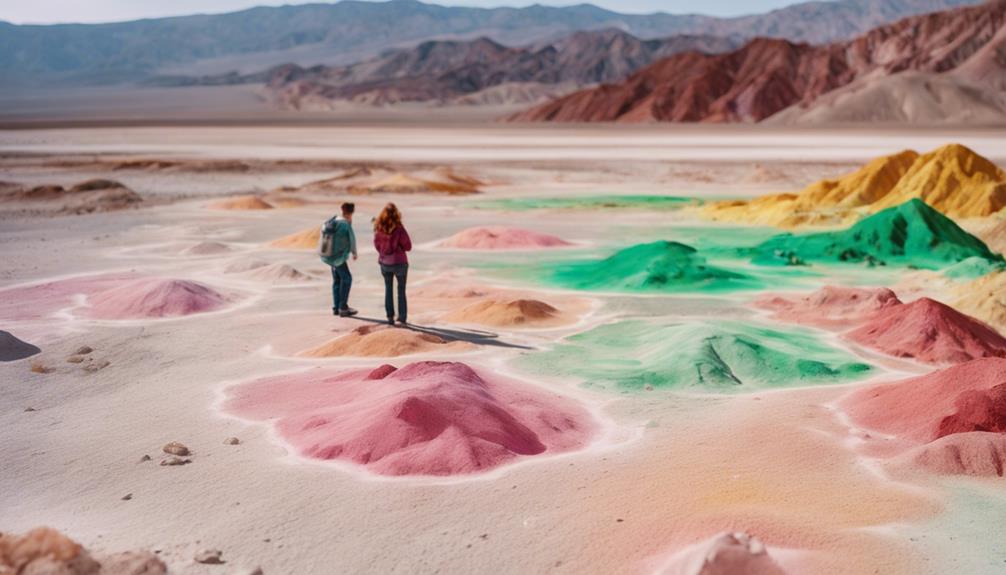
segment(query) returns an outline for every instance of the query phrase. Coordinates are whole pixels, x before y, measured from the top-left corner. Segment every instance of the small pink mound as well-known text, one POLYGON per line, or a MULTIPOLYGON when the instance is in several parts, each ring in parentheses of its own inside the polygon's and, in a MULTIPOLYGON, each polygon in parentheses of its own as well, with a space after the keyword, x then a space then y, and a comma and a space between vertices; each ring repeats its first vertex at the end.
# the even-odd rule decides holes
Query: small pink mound
POLYGON ((585 446, 596 428, 589 414, 573 400, 501 378, 486 379, 463 363, 417 362, 399 369, 386 365, 373 370, 338 372, 314 370, 298 374, 267 378, 229 388, 223 409, 242 418, 272 422, 280 436, 299 454, 315 459, 351 461, 377 474, 394 476, 409 475, 447 476, 484 471, 518 459, 548 453, 560 453, 585 446))
POLYGON ((763 543, 758 539, 742 532, 736 533, 723 533, 688 548, 677 554, 665 568, 658 571, 663 575, 785 575, 785 572, 768 553, 763 543))
POLYGON ((929 363, 959 363, 983 357, 1006 357, 1006 339, 989 326, 946 305, 928 298, 922 298, 909 304, 897 305, 886 308, 865 324, 846 335, 848 339, 879 350, 892 356, 913 358, 929 363))
POLYGON ((1003 477, 1006 463, 1006 434, 985 432, 969 432, 946 436, 910 451, 902 459, 902 465, 921 468, 931 472, 946 475, 966 475, 988 477, 1003 477))
POLYGON ((894 292, 886 288, 867 289, 832 286, 826 286, 806 296, 769 296, 754 302, 757 307, 772 311, 775 318, 785 321, 828 328, 848 327, 859 324, 872 318, 879 312, 901 304, 894 292))
POLYGON ((60 310, 73 306, 77 298, 81 296, 85 297, 123 284, 137 278, 137 275, 123 273, 76 277, 28 286, 0 290, 0 320, 16 321, 40 319, 60 310))
POLYGON ((957 365, 925 375, 896 382, 856 390, 841 402, 855 424, 917 443, 926 443, 950 434, 974 431, 1006 431, 1006 358, 984 358, 957 365))
POLYGON ((468 228, 441 242, 440 246, 459 249, 492 250, 549 248, 570 246, 571 244, 558 237, 524 229, 499 226, 468 228))
POLYGON ((159 278, 142 278, 95 294, 87 300, 90 305, 87 316, 98 319, 128 319, 174 317, 206 312, 216 310, 229 302, 229 298, 201 283, 190 281, 159 278))

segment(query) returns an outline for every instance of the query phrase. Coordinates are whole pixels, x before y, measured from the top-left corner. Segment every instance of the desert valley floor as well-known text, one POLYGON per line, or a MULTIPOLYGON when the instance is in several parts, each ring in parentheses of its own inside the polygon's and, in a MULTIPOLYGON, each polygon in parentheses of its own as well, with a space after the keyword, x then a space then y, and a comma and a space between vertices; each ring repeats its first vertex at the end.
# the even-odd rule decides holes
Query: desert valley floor
POLYGON ((927 175, 956 161, 968 171, 983 158, 1006 167, 1006 138, 996 131, 808 131, 640 128, 390 127, 118 127, 0 131, 0 282, 0 532, 54 527, 99 557, 127 551, 150 551, 177 573, 700 573, 711 556, 761 574, 997 574, 1006 572, 1006 494, 1001 457, 1006 457, 1006 264, 1003 214, 975 217, 975 205, 932 209, 918 200, 855 210, 779 229, 758 213, 718 202, 800 190, 905 149, 937 154, 927 175), (408 327, 387 327, 370 221, 389 200, 398 204, 412 238, 408 327), (315 254, 319 227, 346 200, 357 202, 355 227, 360 247, 350 302, 359 318, 332 317, 330 271, 315 254), (898 243, 883 259, 863 242, 898 243), (202 562, 206 550, 220 550, 220 564, 202 562))

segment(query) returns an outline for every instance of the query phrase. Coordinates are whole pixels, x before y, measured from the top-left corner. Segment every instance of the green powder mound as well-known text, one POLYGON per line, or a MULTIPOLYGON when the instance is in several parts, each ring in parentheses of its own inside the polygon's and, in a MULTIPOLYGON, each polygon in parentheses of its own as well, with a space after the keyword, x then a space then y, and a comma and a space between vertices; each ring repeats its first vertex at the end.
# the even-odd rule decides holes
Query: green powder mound
POLYGON ((568 288, 590 290, 670 292, 681 291, 723 291, 761 288, 763 283, 747 275, 710 265, 694 248, 677 242, 658 241, 653 243, 641 244, 621 250, 604 260, 579 261, 551 267, 545 272, 552 282, 568 288))
POLYGON ((651 195, 603 195, 597 196, 538 198, 514 198, 474 203, 473 207, 477 208, 516 211, 542 210, 619 208, 660 209, 677 209, 688 206, 699 205, 700 201, 694 198, 651 195))
POLYGON ((900 265, 931 269, 937 269, 974 257, 1001 263, 1002 257, 992 252, 982 241, 963 230, 954 222, 917 198, 895 207, 889 208, 862 220, 846 230, 802 235, 782 234, 774 237, 754 248, 753 263, 765 265, 797 265, 810 262, 863 262, 873 265, 900 265))
POLYGON ((579 378, 588 385, 620 390, 666 389, 728 393, 816 384, 844 382, 864 375, 872 369, 869 365, 855 361, 852 356, 823 344, 808 330, 779 331, 739 322, 660 324, 639 320, 629 320, 602 326, 569 338, 550 351, 522 356, 518 361, 522 368, 537 372, 579 378))
POLYGON ((979 257, 972 257, 966 259, 943 270, 942 273, 948 278, 959 281, 970 281, 994 272, 1003 271, 1006 267, 1006 263, 1002 262, 994 261, 979 257))

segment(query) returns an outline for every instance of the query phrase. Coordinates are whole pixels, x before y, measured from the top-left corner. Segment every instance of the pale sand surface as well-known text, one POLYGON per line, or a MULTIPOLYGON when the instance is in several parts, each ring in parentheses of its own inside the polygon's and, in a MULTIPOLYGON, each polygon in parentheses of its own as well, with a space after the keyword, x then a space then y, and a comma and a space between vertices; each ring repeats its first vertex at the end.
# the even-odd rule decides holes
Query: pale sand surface
MULTIPOLYGON (((650 130, 547 131, 540 129, 383 129, 372 130, 313 128, 163 128, 0 132, 0 181, 81 181, 90 174, 28 162, 22 154, 128 154, 187 158, 364 160, 398 165, 452 165, 492 183, 477 197, 417 195, 357 196, 360 252, 351 302, 367 318, 383 319, 383 286, 370 242, 369 219, 389 199, 401 207, 416 248, 410 256, 410 318, 420 326, 469 340, 462 346, 405 357, 303 357, 297 355, 369 323, 331 317, 328 270, 310 250, 271 249, 270 241, 322 223, 348 195, 297 208, 251 211, 209 210, 207 198, 251 188, 297 185, 331 175, 333 170, 260 168, 238 174, 124 170, 113 175, 145 196, 173 200, 123 212, 61 217, 0 216, 0 289, 88 273, 123 272, 196 281, 243 297, 214 311, 175 319, 89 320, 80 300, 42 318, 0 318, 0 328, 43 349, 40 355, 0 366, 0 530, 20 532, 38 525, 53 525, 96 551, 155 549, 179 573, 236 573, 259 565, 265 573, 388 572, 425 573, 646 573, 660 568, 674 553, 723 531, 748 531, 792 574, 1001 574, 1003 558, 973 542, 975 534, 1001 533, 1001 517, 962 503, 961 490, 980 489, 984 498, 1003 508, 1002 483, 893 478, 857 449, 857 432, 833 405, 859 383, 730 396, 652 392, 621 394, 579 387, 577 381, 518 370, 510 360, 596 326, 623 318, 768 319, 749 303, 760 294, 664 296, 570 292, 494 272, 490 265, 527 263, 534 253, 489 254, 437 249, 435 243, 471 226, 512 225, 574 241, 581 256, 673 235, 701 236, 704 223, 688 211, 593 210, 508 212, 471 208, 473 202, 504 197, 640 194, 717 197, 784 191, 845 170, 853 162, 906 147, 931 148, 951 138, 999 161, 1006 156, 1006 139, 991 134, 775 134, 714 131, 708 136, 650 130), (264 425, 232 418, 218 409, 227 385, 305 369, 397 365, 425 359, 452 360, 565 395, 591 413, 599 429, 586 449, 527 458, 480 475, 449 478, 391 478, 375 476, 350 465, 309 461, 295 455, 264 425), (560 311, 559 320, 541 325, 493 327, 444 319, 487 295, 545 301, 560 311), (322 280, 282 283, 226 269, 248 257, 293 267, 322 280), (178 440, 194 451, 189 466, 159 467, 161 445, 178 440), (64 360, 85 344, 110 365, 93 373, 64 360), (225 566, 197 565, 192 554, 207 547, 224 550, 225 566), (766 165, 787 175, 781 183, 763 181, 766 165), (209 250, 185 251, 205 241, 229 247, 209 250), (31 361, 41 361, 51 373, 32 373, 31 361)), ((882 358, 821 332, 829 343, 877 366, 869 381, 887 381, 929 370, 914 362, 882 358)), ((800 291, 864 279, 857 271, 807 279, 800 291)))

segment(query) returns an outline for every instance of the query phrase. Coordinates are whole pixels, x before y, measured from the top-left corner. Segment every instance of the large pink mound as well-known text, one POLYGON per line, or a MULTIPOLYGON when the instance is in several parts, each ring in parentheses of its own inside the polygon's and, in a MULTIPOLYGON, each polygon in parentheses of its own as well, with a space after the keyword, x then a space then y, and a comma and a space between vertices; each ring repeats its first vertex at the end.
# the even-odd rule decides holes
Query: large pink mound
POLYGON ((1006 339, 989 326, 946 305, 928 298, 922 298, 909 304, 897 305, 886 308, 862 326, 848 333, 845 337, 860 344, 872 347, 893 356, 913 358, 929 363, 958 363, 985 357, 1006 357, 1006 339))
POLYGON ((855 424, 917 443, 926 443, 948 435, 975 431, 1006 432, 1006 358, 984 358, 960 364, 925 375, 896 382, 856 390, 841 402, 855 424))
POLYGON ((86 313, 90 317, 98 319, 129 319, 175 317, 217 310, 229 302, 229 298, 207 286, 193 281, 160 278, 143 278, 131 281, 110 289, 96 293, 88 298, 89 308, 86 313))
POLYGON ((572 245, 561 238, 524 229, 498 226, 468 228, 441 242, 441 247, 464 249, 492 250, 509 249, 526 249, 563 247, 572 245))
POLYGON ((484 471, 523 457, 574 450, 587 444, 595 429, 594 421, 582 407, 569 399, 501 378, 486 379, 463 363, 417 362, 399 369, 386 365, 375 369, 338 372, 314 370, 303 373, 267 378, 229 388, 223 409, 239 417, 272 423, 281 437, 298 453, 311 459, 352 461, 377 474, 394 476, 411 475, 444 476, 484 471))
POLYGON ((756 301, 755 306, 774 312, 774 317, 783 321, 829 328, 851 327, 868 320, 879 312, 901 304, 894 292, 886 288, 867 289, 832 286, 826 286, 806 296, 768 296, 756 301))
POLYGON ((1003 477, 1006 464, 1006 434, 986 432, 969 432, 946 436, 910 451, 902 459, 902 465, 921 468, 931 472, 946 475, 966 475, 990 477, 1003 477))
POLYGON ((73 306, 77 297, 84 297, 122 285, 137 278, 136 274, 121 273, 76 277, 27 286, 10 288, 0 291, 0 320, 16 321, 42 319, 60 310, 73 306))
POLYGON ((760 540, 744 532, 720 534, 678 553, 669 564, 659 571, 662 575, 786 575, 784 571, 769 554, 760 540))

